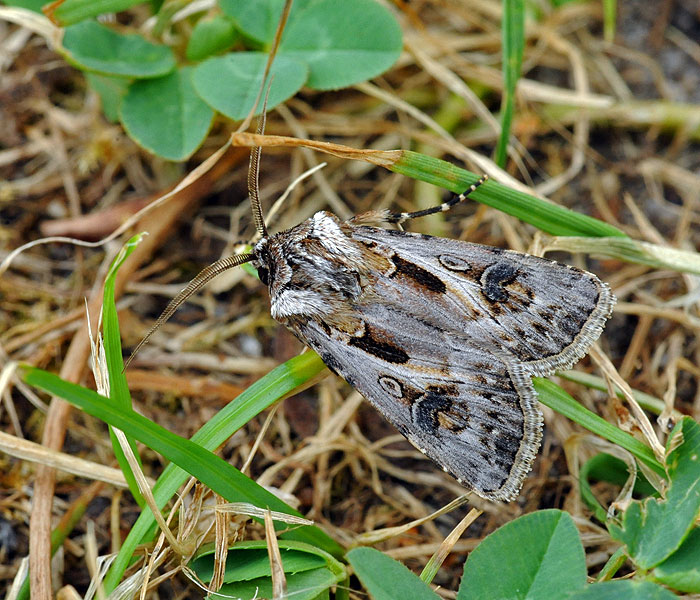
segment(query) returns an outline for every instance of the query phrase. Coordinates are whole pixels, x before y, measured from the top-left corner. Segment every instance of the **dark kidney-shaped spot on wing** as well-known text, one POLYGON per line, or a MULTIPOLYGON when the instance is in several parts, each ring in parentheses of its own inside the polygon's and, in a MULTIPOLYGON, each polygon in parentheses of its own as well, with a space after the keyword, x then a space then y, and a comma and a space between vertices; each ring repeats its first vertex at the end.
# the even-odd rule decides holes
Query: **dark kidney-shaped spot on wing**
POLYGON ((449 411, 452 405, 452 399, 433 391, 427 391, 424 397, 413 405, 413 421, 424 431, 430 433, 435 433, 439 427, 440 423, 439 418, 439 413, 449 411))
POLYGON ((487 299, 492 302, 505 302, 508 298, 508 294, 503 288, 503 286, 514 281, 518 271, 516 267, 506 262, 500 262, 492 265, 485 269, 481 277, 482 292, 487 299))

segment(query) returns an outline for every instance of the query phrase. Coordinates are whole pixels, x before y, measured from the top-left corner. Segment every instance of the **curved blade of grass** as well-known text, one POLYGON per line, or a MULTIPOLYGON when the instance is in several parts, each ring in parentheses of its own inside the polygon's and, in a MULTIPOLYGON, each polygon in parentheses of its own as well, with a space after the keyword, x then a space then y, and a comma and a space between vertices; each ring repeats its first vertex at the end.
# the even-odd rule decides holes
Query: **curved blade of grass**
POLYGON ((521 70, 524 42, 525 17, 523 0, 502 0, 503 11, 502 22, 502 48, 503 62, 502 67, 504 87, 502 99, 501 114, 501 129, 495 154, 494 160, 501 168, 505 168, 507 156, 508 145, 514 109, 515 91, 521 70))
POLYGON ((571 252, 583 252, 600 257, 613 258, 633 263, 646 265, 659 269, 668 269, 700 275, 700 254, 696 252, 674 248, 628 238, 614 237, 607 237, 592 239, 583 239, 579 237, 559 237, 547 242, 545 251, 560 250, 571 252))
MULTIPOLYGON (((120 267, 135 249, 145 234, 139 234, 132 237, 122 248, 114 260, 106 277, 103 297, 102 318, 104 337, 104 347, 109 379, 109 397, 115 407, 128 410, 132 408, 131 398, 123 368, 124 369, 118 319, 115 302, 115 283, 117 273, 120 267)), ((135 477, 111 425, 109 431, 114 454, 125 477, 132 495, 142 509, 145 505, 145 501, 138 487, 135 477)), ((133 454, 141 465, 136 441, 128 434, 126 437, 133 454)))
MULTIPOLYGON (((63 381, 55 375, 31 368, 25 369, 25 380, 33 385, 49 390, 75 403, 86 411, 134 436, 175 463, 168 466, 158 480, 153 491, 158 506, 164 507, 190 473, 230 501, 243 501, 292 514, 299 514, 281 501, 210 452, 222 444, 234 432, 262 410, 318 375, 326 367, 315 353, 309 352, 288 361, 259 380, 230 403, 194 435, 190 441, 180 438, 130 410, 121 415, 118 410, 104 402, 104 398, 92 391, 63 381)), ((131 530, 105 580, 105 585, 110 592, 116 586, 129 563, 136 547, 151 530, 154 518, 150 512, 144 510, 131 530)), ((342 556, 343 548, 317 527, 304 527, 282 534, 284 538, 306 541, 336 556, 342 556)))
MULTIPOLYGON (((615 227, 604 222, 513 189, 491 180, 469 195, 469 199, 479 202, 500 210, 555 236, 616 237, 627 238, 625 234, 615 227)), ((480 177, 443 160, 409 151, 403 151, 401 157, 387 168, 395 172, 439 186, 456 193, 461 193, 478 180, 480 177)))
POLYGON ((182 438, 130 409, 118 408, 106 401, 105 397, 85 387, 65 381, 56 375, 34 367, 25 367, 24 382, 56 395, 77 406, 87 413, 126 432, 176 464, 185 468, 191 474, 216 491, 230 502, 248 502, 254 505, 297 516, 302 516, 278 498, 251 480, 221 458, 192 441, 182 438))
POLYGON ((24 379, 27 383, 56 395, 75 405, 88 414, 124 431, 183 468, 231 502, 248 502, 254 505, 297 516, 302 516, 272 494, 253 482, 234 467, 216 455, 189 440, 180 437, 132 410, 116 407, 105 401, 105 397, 85 387, 65 381, 56 375, 31 366, 26 371, 24 379))
MULTIPOLYGON (((343 158, 364 161, 413 178, 433 184, 456 193, 462 193, 481 177, 443 160, 411 151, 397 150, 384 151, 374 150, 363 150, 337 144, 284 136, 264 135, 240 132, 232 134, 230 141, 233 146, 244 147, 305 147, 343 158)), ((626 234, 615 227, 597 219, 573 211, 497 183, 492 180, 479 187, 469 198, 500 210, 553 235, 560 236, 612 237, 628 238, 626 234)))
POLYGON ((539 401, 566 417, 579 424, 593 433, 600 436, 625 449, 642 462, 659 474, 665 477, 665 469, 656 459, 651 449, 629 434, 621 430, 584 407, 555 383, 547 379, 537 377, 532 380, 538 395, 539 401))
POLYGON ((621 546, 612 554, 596 578, 596 582, 608 581, 612 579, 620 568, 627 562, 628 558, 625 547, 621 546))
POLYGON ((123 371, 124 367, 118 320, 115 301, 115 283, 118 270, 139 244, 145 234, 141 233, 130 238, 112 262, 105 281, 103 299, 102 318, 105 352, 109 376, 110 390, 110 399, 119 407, 130 409, 132 405, 126 377, 123 371))
MULTIPOLYGON (((557 374, 560 378, 577 383, 596 390, 607 392, 608 388, 606 381, 602 378, 582 371, 568 370, 566 371, 558 371, 557 374)), ((632 395, 641 407, 658 416, 665 408, 665 401, 640 391, 632 389, 632 395)), ((680 420, 682 413, 674 408, 672 415, 676 420, 680 420)), ((616 388, 616 393, 619 398, 624 399, 624 395, 620 389, 616 388)))

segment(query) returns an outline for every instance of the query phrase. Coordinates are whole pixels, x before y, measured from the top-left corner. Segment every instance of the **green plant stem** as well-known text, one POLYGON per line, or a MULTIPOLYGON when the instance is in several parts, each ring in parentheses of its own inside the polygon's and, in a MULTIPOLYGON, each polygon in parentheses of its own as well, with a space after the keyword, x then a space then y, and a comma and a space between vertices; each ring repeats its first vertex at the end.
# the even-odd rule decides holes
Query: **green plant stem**
POLYGON ((542 378, 533 378, 533 383, 542 403, 594 433, 625 449, 638 459, 660 475, 665 476, 665 469, 656 459, 651 449, 630 435, 604 420, 584 407, 552 381, 542 378))
POLYGON ((594 124, 625 128, 645 128, 657 126, 666 131, 674 132, 681 131, 687 140, 697 141, 700 137, 700 107, 696 104, 687 104, 662 100, 636 101, 621 102, 608 107, 599 107, 594 110, 559 104, 542 107, 541 111, 544 119, 556 121, 563 126, 572 124, 580 118, 581 111, 585 110, 587 116, 594 124))
POLYGON ((624 545, 615 551, 610 557, 596 579, 598 582, 611 580, 617 572, 625 563, 628 559, 624 545))
MULTIPOLYGON (((585 372, 572 370, 557 372, 557 376, 569 381, 583 385, 589 388, 605 392, 609 391, 605 379, 585 372)), ((641 407, 657 415, 661 414, 665 407, 664 401, 648 394, 637 390, 632 390, 632 395, 641 407)), ((679 419, 683 416, 681 412, 674 409, 673 416, 679 419)), ((624 398, 622 391, 616 388, 616 395, 620 398, 624 398)))
POLYGON ((514 111, 515 93, 518 80, 520 76, 524 46, 525 13, 523 0, 502 0, 503 13, 502 22, 502 43, 503 63, 502 67, 504 86, 501 111, 501 128, 494 160, 501 168, 505 168, 510 134, 514 111))
MULTIPOLYGON (((472 199, 502 211, 555 236, 620 237, 627 237, 622 231, 604 222, 532 196, 492 181, 488 181, 468 197, 472 199)), ((478 180, 478 176, 443 160, 410 151, 402 151, 400 158, 390 165, 386 165, 390 170, 449 190, 456 193, 461 193, 478 180)))

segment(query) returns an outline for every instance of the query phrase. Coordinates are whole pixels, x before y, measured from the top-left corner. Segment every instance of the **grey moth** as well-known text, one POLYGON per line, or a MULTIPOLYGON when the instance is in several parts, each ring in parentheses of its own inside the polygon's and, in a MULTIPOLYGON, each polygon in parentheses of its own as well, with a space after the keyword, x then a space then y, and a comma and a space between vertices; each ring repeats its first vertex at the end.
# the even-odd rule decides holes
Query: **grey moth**
POLYGON ((531 378, 568 368, 581 358, 601 333, 616 301, 608 286, 594 274, 553 261, 513 251, 382 227, 447 209, 466 198, 484 179, 443 205, 414 213, 368 212, 344 222, 329 212, 319 212, 291 229, 270 235, 266 228, 258 196, 259 148, 253 149, 249 184, 254 218, 260 238, 250 253, 223 258, 202 271, 169 305, 134 353, 186 298, 219 273, 249 261, 270 291, 271 314, 318 354, 331 371, 344 378, 393 424, 411 443, 468 488, 487 500, 513 500, 519 491, 537 453, 542 435, 542 417, 531 378))

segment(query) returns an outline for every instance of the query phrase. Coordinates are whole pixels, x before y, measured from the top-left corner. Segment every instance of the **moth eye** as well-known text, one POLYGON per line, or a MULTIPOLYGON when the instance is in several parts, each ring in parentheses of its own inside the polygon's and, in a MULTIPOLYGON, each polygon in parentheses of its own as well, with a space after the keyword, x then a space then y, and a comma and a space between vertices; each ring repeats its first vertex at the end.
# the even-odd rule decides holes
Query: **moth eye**
POLYGON ((401 384, 395 379, 387 376, 383 376, 378 379, 378 382, 382 389, 390 395, 396 398, 403 398, 403 392, 401 384))
POLYGON ((264 285, 269 286, 269 272, 267 268, 265 267, 259 267, 257 270, 259 278, 264 285))
POLYGON ((466 271, 471 270, 471 266, 468 261, 464 259, 454 255, 444 254, 437 257, 441 265, 446 268, 453 271, 466 271))

